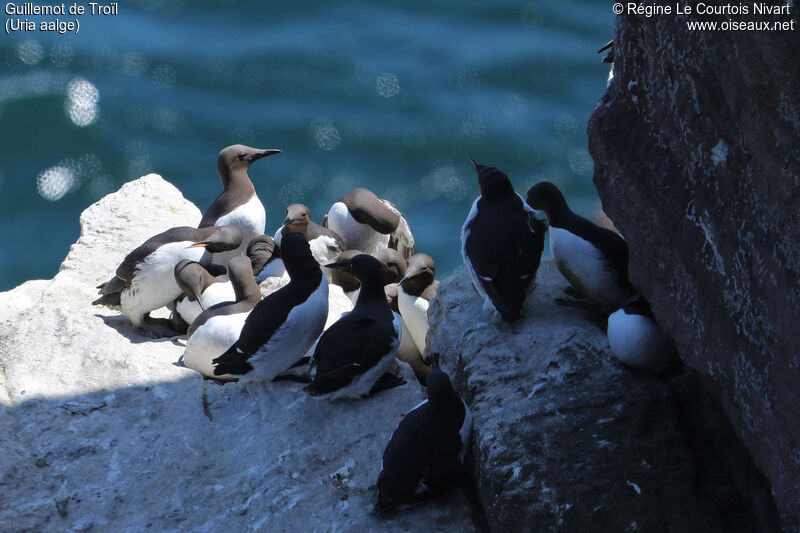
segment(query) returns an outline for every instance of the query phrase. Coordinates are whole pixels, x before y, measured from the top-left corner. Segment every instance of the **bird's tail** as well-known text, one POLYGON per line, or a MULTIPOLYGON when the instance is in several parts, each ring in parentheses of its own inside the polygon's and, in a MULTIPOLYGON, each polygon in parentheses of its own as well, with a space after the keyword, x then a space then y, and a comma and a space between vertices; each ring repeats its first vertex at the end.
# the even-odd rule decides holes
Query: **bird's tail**
POLYGON ((234 344, 224 353, 211 361, 214 367, 214 375, 218 376, 226 374, 241 375, 253 370, 253 366, 248 361, 249 355, 244 353, 234 344))
POLYGON ((119 306, 121 305, 119 292, 112 292, 114 293, 105 294, 100 297, 92 302, 92 305, 115 306, 119 306))

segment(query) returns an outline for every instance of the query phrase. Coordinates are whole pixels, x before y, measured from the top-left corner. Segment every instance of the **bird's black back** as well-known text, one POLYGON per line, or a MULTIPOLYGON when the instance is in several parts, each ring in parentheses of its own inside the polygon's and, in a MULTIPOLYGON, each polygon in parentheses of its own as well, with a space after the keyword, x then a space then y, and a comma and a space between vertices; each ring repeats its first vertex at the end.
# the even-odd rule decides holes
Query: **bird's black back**
POLYGON ((396 338, 393 322, 393 314, 383 298, 372 305, 357 305, 353 311, 345 315, 324 332, 318 343, 313 356, 313 364, 316 369, 316 375, 309 389, 313 393, 323 394, 337 390, 348 385, 354 377, 363 373, 370 369, 384 356, 389 353, 396 338))
POLYGON ((477 213, 468 228, 469 234, 465 246, 466 253, 485 290, 502 317, 507 320, 518 318, 529 286, 533 282, 540 263, 546 229, 546 224, 524 209, 520 198, 515 195, 491 199, 482 198, 478 200, 477 213))
POLYGON ((322 282, 322 273, 317 267, 316 272, 312 271, 300 278, 292 279, 290 283, 261 300, 250 313, 246 319, 238 340, 228 351, 213 360, 215 375, 232 374, 244 374, 254 369, 248 361, 252 355, 270 340, 275 333, 285 322, 292 309, 306 301, 322 282))

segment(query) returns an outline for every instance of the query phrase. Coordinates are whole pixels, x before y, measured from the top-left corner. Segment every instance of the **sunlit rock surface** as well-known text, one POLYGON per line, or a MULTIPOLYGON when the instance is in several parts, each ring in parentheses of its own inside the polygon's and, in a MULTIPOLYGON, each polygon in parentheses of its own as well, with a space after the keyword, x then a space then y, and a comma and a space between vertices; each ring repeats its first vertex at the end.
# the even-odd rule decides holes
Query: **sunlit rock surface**
MULTIPOLYGON (((798 31, 689 31, 679 17, 618 16, 614 36, 614 77, 589 122, 590 147, 596 164, 595 179, 605 209, 630 244, 630 278, 650 302, 660 325, 675 339, 682 359, 704 377, 762 472, 769 478, 785 531, 800 531, 800 214, 800 71, 796 67, 800 53, 798 31)), ((741 17, 750 21, 791 22, 798 26, 797 8, 791 8, 791 15, 741 17)), ((707 21, 727 21, 728 15, 703 17, 707 21)))
POLYGON ((612 356, 604 330, 585 309, 557 304, 554 300, 566 298, 563 290, 568 284, 550 259, 543 259, 536 281, 537 286, 526 302, 522 320, 506 324, 481 314, 482 301, 463 268, 442 282, 430 308, 429 352, 440 352, 443 366, 454 378, 454 384, 471 407, 474 419, 473 446, 477 492, 492 531, 616 531, 664 532, 669 531, 724 531, 710 503, 694 492, 695 464, 684 434, 680 431, 678 411, 666 382, 647 373, 630 371, 612 356))
MULTIPOLYGON (((286 383, 218 386, 203 381, 197 373, 174 365, 183 351, 184 338, 155 340, 140 334, 118 312, 89 305, 96 294, 95 286, 111 276, 124 255, 152 235, 176 225, 197 225, 201 212, 159 176, 149 175, 126 185, 86 210, 81 217, 82 233, 54 279, 32 281, 0 295, 0 493, 0 531, 220 531, 410 531, 424 523, 426 531, 474 531, 472 511, 463 489, 441 500, 386 519, 372 517, 373 491, 384 448, 399 420, 425 396, 409 371, 408 384, 361 401, 341 402, 316 401, 306 395, 299 384, 286 383)), ((332 309, 338 313, 349 308, 349 299, 333 291, 332 309)))

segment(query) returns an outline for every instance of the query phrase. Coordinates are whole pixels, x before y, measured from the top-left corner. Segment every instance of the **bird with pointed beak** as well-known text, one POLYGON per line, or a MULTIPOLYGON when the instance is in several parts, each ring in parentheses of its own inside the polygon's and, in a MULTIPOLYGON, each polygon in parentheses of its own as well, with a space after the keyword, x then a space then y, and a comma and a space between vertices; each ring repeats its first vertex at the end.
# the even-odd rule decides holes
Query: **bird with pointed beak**
POLYGON ((280 149, 259 149, 237 144, 227 147, 220 152, 217 159, 218 174, 224 189, 204 213, 199 228, 234 224, 241 230, 243 239, 241 245, 237 249, 214 255, 213 260, 215 264, 226 265, 231 258, 243 253, 251 239, 265 232, 266 212, 248 175, 248 169, 252 163, 262 158, 281 153, 280 149))

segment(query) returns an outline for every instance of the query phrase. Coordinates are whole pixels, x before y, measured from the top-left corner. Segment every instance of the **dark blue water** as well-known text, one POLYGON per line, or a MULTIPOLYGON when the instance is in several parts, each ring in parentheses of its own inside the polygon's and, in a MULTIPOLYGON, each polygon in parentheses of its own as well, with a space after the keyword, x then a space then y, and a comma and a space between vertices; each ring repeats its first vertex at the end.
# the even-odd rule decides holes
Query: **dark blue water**
POLYGON ((433 255, 442 276, 460 265, 459 229, 479 188, 468 156, 506 171, 522 195, 533 182, 546 178, 562 186, 575 210, 588 215, 598 206, 585 132, 588 115, 604 90, 608 69, 594 52, 609 39, 614 18, 606 1, 281 2, 143 0, 121 3, 117 16, 81 16, 79 35, 33 32, 0 35, 0 291, 28 279, 52 277, 80 231, 78 217, 83 209, 125 182, 153 171, 166 177, 203 211, 221 190, 214 165, 219 149, 236 142, 285 152, 251 166, 250 175, 267 210, 269 233, 280 224, 287 203, 305 202, 318 220, 333 201, 357 186, 365 186, 400 205, 409 218, 420 250, 433 255))

